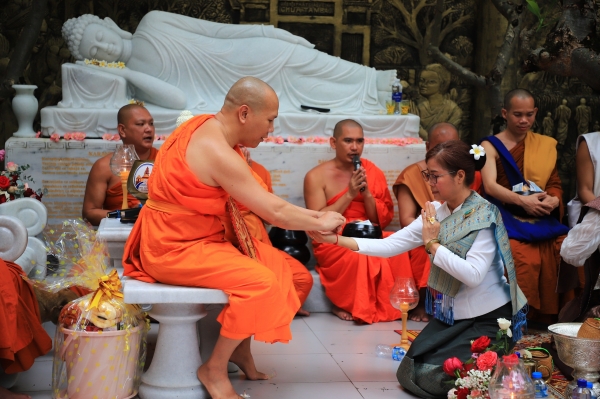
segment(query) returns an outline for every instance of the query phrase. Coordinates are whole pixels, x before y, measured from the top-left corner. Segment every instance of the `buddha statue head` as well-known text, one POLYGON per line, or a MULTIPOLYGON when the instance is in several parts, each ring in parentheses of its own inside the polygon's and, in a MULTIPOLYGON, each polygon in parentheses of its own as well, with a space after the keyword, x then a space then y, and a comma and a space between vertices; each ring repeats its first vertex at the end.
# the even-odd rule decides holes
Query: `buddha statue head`
POLYGON ((419 91, 421 95, 428 98, 429 97, 436 94, 445 94, 448 90, 450 84, 451 76, 450 72, 440 64, 430 64, 420 73, 419 87, 419 91))
POLYGON ((78 60, 91 59, 103 60, 108 62, 125 61, 129 58, 132 34, 119 28, 110 18, 101 19, 95 15, 86 14, 79 17, 70 19, 64 23, 62 30, 62 34, 73 57, 78 60))

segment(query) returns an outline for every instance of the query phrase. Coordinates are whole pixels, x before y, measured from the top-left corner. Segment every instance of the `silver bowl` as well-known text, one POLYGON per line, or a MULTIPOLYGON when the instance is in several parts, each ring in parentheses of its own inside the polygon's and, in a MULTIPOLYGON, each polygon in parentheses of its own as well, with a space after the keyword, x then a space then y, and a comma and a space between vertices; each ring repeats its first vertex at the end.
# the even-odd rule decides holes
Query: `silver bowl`
POLYGON ((600 366, 600 340, 579 338, 576 336, 582 324, 583 323, 559 323, 548 326, 548 329, 553 336, 560 361, 573 368, 573 374, 574 380, 569 383, 566 390, 566 397, 571 399, 571 392, 577 385, 576 380, 582 378, 594 383, 593 389, 597 395, 600 393, 600 383, 598 383, 600 366))

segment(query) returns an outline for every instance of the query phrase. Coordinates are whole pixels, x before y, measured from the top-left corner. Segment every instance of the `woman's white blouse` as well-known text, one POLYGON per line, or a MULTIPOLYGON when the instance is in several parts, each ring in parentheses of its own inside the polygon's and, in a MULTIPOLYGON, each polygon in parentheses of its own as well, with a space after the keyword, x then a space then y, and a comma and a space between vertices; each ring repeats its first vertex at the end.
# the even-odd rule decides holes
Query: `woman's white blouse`
MULTIPOLYGON (((479 231, 470 250, 467 253, 465 260, 443 246, 438 246, 433 263, 463 283, 454 300, 454 318, 458 320, 471 318, 488 313, 510 302, 510 289, 504 274, 504 266, 494 236, 494 231, 491 227, 479 231)), ((409 225, 384 239, 369 239, 355 238, 359 248, 359 253, 372 256, 389 257, 397 255, 423 245, 422 234, 423 221, 420 216, 409 225)), ((437 219, 441 221, 451 215, 446 203, 433 202, 436 209, 437 219)), ((452 212, 460 212, 462 204, 452 212)), ((407 264, 403 267, 411 267, 407 264)))

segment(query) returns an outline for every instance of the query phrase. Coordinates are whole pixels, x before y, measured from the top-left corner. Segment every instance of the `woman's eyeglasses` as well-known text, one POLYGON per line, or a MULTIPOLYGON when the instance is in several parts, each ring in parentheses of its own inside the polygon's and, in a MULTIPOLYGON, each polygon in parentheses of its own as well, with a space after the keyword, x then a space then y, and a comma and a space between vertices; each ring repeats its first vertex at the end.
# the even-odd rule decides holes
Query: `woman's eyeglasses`
POLYGON ((437 184, 437 182, 438 178, 443 176, 450 175, 456 173, 455 171, 452 171, 445 174, 436 175, 428 173, 428 171, 424 170, 421 173, 424 180, 433 184, 437 184))

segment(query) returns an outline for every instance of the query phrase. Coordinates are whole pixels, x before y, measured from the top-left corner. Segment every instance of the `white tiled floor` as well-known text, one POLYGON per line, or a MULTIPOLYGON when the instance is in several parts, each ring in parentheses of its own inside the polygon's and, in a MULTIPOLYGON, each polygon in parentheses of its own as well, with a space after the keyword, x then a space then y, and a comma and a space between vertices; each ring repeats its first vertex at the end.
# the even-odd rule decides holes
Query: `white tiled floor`
MULTIPOLYGON (((400 336, 393 331, 401 328, 401 322, 379 323, 372 325, 357 325, 351 322, 343 321, 328 313, 313 313, 310 317, 304 318, 297 317, 292 323, 293 339, 289 344, 266 344, 253 341, 252 349, 258 370, 271 375, 272 379, 265 381, 246 381, 242 373, 230 374, 233 385, 240 394, 244 392, 254 399, 393 399, 416 398, 401 388, 396 379, 395 373, 399 363, 391 360, 375 357, 375 346, 380 343, 393 344, 400 341, 400 336)), ((424 327, 425 323, 408 322, 408 329, 418 330, 424 327)), ((47 399, 51 397, 49 393, 32 394, 34 399, 47 399)))

